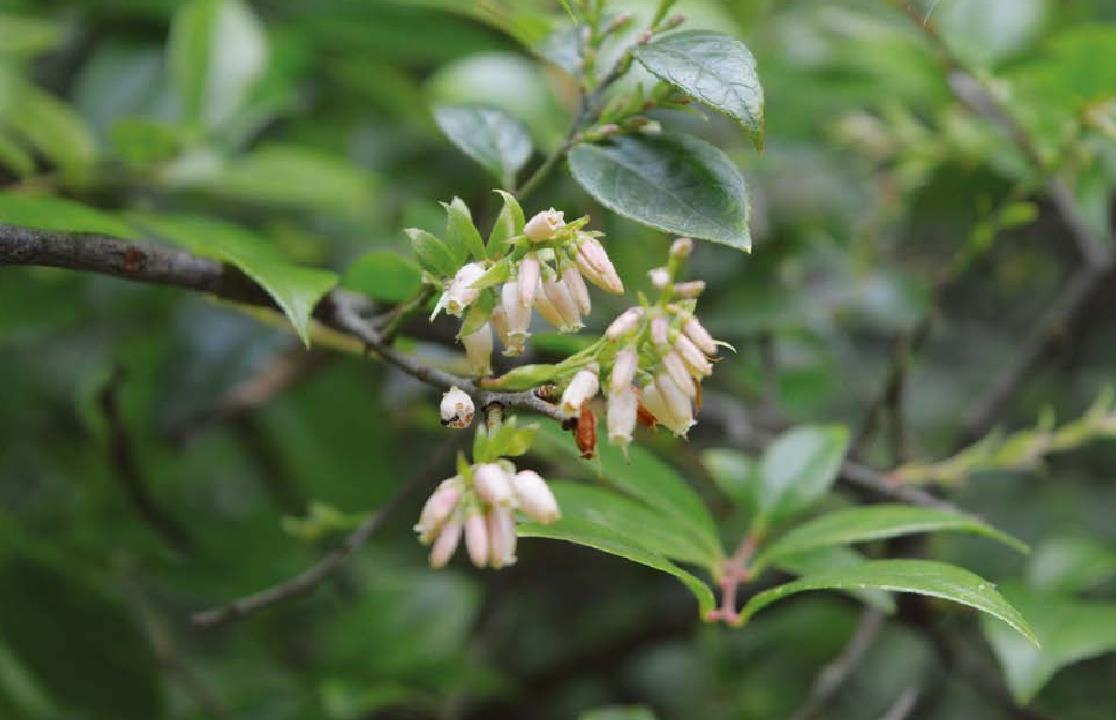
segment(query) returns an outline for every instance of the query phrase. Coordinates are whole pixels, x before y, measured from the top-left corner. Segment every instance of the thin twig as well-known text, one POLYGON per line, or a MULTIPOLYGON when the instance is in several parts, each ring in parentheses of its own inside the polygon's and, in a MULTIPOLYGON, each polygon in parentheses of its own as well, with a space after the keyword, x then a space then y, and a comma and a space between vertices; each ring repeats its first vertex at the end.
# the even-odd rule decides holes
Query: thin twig
POLYGON ((114 474, 128 499, 142 520, 174 549, 188 552, 193 546, 192 538, 183 526, 157 503, 150 490, 136 459, 128 429, 121 415, 119 407, 119 391, 124 379, 124 371, 119 367, 114 367, 110 378, 98 395, 98 401, 107 424, 110 459, 114 469, 114 474))
POLYGON ((801 706, 791 715, 791 720, 809 720, 821 712, 855 671, 879 634, 884 624, 885 615, 881 610, 869 606, 864 609, 857 624, 845 646, 838 655, 821 670, 813 682, 808 696, 801 706))
POLYGON ((746 532, 732 557, 725 563, 718 581, 721 594, 721 606, 708 613, 707 620, 713 622, 721 620, 732 626, 738 621, 737 594, 739 586, 751 579, 750 563, 763 538, 761 534, 751 529, 746 532))
POLYGON ((211 628, 250 614, 285 600, 305 594, 313 590, 336 571, 360 548, 366 544, 374 532, 415 492, 431 483, 431 478, 446 461, 458 445, 459 439, 453 436, 447 439, 430 457, 423 467, 398 487, 392 496, 372 513, 336 548, 310 567, 290 579, 222 606, 197 612, 192 615, 192 622, 196 627, 211 628))
POLYGON ((920 695, 916 688, 909 688, 902 693, 885 713, 881 716, 880 720, 905 720, 913 712, 917 705, 920 695))

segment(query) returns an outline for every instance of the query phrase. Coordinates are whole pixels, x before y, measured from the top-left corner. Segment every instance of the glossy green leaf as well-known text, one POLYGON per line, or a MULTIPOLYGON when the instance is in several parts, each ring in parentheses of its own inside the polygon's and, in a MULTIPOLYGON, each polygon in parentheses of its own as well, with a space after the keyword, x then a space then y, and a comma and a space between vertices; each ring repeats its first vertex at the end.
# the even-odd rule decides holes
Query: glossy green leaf
POLYGON ((304 344, 309 346, 309 337, 311 314, 316 304, 337 282, 337 276, 331 271, 297 265, 283 257, 274 245, 264 238, 241 227, 206 218, 185 216, 158 216, 150 214, 138 214, 133 217, 144 231, 183 246, 194 252, 228 262, 236 266, 268 292, 292 323, 304 344))
POLYGON ((940 562, 924 560, 872 560, 857 566, 820 571, 760 593, 751 598, 741 612, 738 622, 742 624, 764 607, 793 594, 810 590, 845 590, 875 588, 896 592, 906 592, 941 598, 971 607, 994 616, 1016 630, 1037 646, 1038 641, 1026 620, 995 588, 993 584, 963 568, 940 562))
POLYGON ((761 149, 764 137, 764 97, 755 59, 746 46, 736 38, 722 33, 699 30, 692 30, 661 36, 653 41, 635 48, 634 56, 651 73, 711 107, 732 117, 747 130, 756 147, 761 149))
POLYGON ((1034 645, 1002 624, 986 617, 983 623, 983 630, 999 661, 1012 694, 1019 704, 1026 705, 1046 684, 1054 674, 1064 667, 1088 658, 1114 651, 1116 634, 1115 604, 1111 602, 1077 600, 1068 596, 1015 587, 1005 589, 1004 594, 1022 613, 1038 636, 1038 646, 1034 645))
POLYGON ((483 259, 486 255, 485 245, 477 228, 474 223, 470 210, 460 198, 454 197, 451 202, 444 205, 447 212, 447 227, 446 242, 461 263, 468 255, 476 259, 483 259))
POLYGON ((717 242, 749 251, 751 244, 748 222, 750 205, 747 185, 735 165, 721 151, 700 139, 686 135, 663 134, 650 136, 621 136, 603 144, 579 144, 569 152, 569 164, 573 177, 602 205, 628 218, 663 231, 717 242))
POLYGON ((610 554, 656 569, 676 577, 693 593, 699 604, 700 617, 705 617, 714 607, 714 597, 710 588, 700 579, 677 566, 663 556, 645 549, 631 539, 618 532, 604 526, 581 519, 563 517, 548 525, 530 523, 518 525, 518 536, 525 538, 541 538, 562 540, 592 548, 610 554))
POLYGON ((834 482, 844 457, 848 439, 847 429, 837 426, 803 426, 785 432, 766 448, 758 467, 757 504, 762 521, 769 523, 779 522, 809 507, 826 494, 834 482))
MULTIPOLYGON (((847 545, 836 545, 783 556, 774 560, 774 565, 783 571, 795 575, 808 575, 822 571, 829 571, 839 568, 857 566, 868 561, 865 556, 847 545)), ((892 614, 897 608, 892 594, 881 589, 869 588, 844 591, 849 595, 871 606, 892 614)))
POLYGON ((408 236, 422 268, 439 277, 451 277, 457 272, 458 268, 451 251, 444 242, 427 231, 416 228, 406 228, 404 232, 408 236))
POLYGON ((418 267, 412 262, 398 253, 388 250, 373 250, 358 258, 347 268, 342 280, 342 287, 363 293, 375 299, 385 302, 401 302, 415 295, 421 287, 421 277, 418 267))
POLYGON ((244 104, 248 94, 265 70, 268 54, 267 40, 263 27, 250 6, 242 0, 192 0, 180 7, 173 20, 168 50, 171 74, 185 117, 209 129, 217 128, 231 121, 244 104))
POLYGON ((883 504, 873 506, 846 508, 825 514, 791 529, 777 540, 765 547, 756 560, 756 564, 760 569, 782 557, 824 547, 864 542, 926 532, 949 531, 973 533, 988 537, 1024 553, 1029 549, 1020 541, 972 517, 940 509, 900 504, 883 504))
POLYGON ((657 511, 625 496, 605 488, 582 483, 555 481, 551 486, 564 516, 593 523, 615 531, 628 538, 647 550, 662 555, 671 560, 709 567, 712 561, 709 549, 698 543, 687 534, 681 533, 657 511))
POLYGON ((126 239, 136 239, 141 234, 124 221, 112 215, 72 201, 50 197, 36 197, 0 192, 0 223, 22 226, 44 230, 67 232, 96 233, 126 239))
POLYGON ((444 105, 436 108, 434 114, 436 122, 447 137, 460 149, 498 179, 505 188, 513 188, 518 171, 526 164, 532 152, 532 141, 527 129, 520 121, 500 109, 481 106, 463 105, 444 105))
POLYGON ((473 334, 484 326, 490 320, 493 311, 498 301, 498 296, 496 292, 491 290, 484 290, 479 296, 469 307, 464 316, 459 329, 456 335, 457 339, 473 334))
POLYGON ((493 257, 499 255, 504 251, 506 242, 511 238, 522 233, 525 223, 524 212, 516 198, 510 193, 498 189, 503 201, 503 206, 495 222, 487 241, 486 250, 488 256, 493 257))

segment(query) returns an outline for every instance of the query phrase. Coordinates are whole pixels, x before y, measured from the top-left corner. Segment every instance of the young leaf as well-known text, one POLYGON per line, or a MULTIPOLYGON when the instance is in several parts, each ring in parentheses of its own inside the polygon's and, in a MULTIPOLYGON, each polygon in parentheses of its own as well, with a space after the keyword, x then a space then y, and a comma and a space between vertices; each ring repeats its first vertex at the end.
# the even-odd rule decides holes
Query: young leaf
POLYGON ((792 529, 776 541, 763 549, 755 563, 759 569, 783 557, 818 548, 862 542, 924 532, 955 531, 979 534, 1003 543, 1025 554, 1029 549, 1020 541, 974 518, 945 510, 900 504, 884 504, 842 509, 822 515, 792 529))
POLYGON ((133 214, 138 227, 203 255, 207 255, 235 265, 268 292, 292 323, 304 344, 309 345, 310 315, 317 302, 337 283, 337 275, 327 270, 298 266, 283 257, 275 247, 265 239, 243 228, 206 218, 185 216, 158 216, 151 214, 133 214))
POLYGON ((647 550, 662 555, 671 560, 689 563, 703 567, 710 567, 713 559, 709 550, 686 534, 680 533, 661 513, 627 497, 602 487, 567 481, 555 481, 550 484, 564 517, 583 520, 610 529, 628 538, 647 550))
POLYGON ((489 389, 516 391, 532 389, 554 378, 558 371, 558 366, 554 364, 530 364, 518 366, 512 369, 487 385, 489 389))
POLYGON ((388 250, 373 250, 358 258, 347 268, 342 280, 342 287, 363 293, 375 299, 385 302, 401 302, 415 295, 421 287, 421 278, 419 270, 415 264, 398 253, 388 250))
POLYGON ((498 299, 496 292, 488 290, 482 292, 467 310, 457 335, 458 340, 477 331, 488 322, 498 299))
POLYGON ((761 149, 764 137, 764 97, 754 57, 743 43, 731 36, 709 31, 695 30, 669 34, 635 48, 634 57, 651 73, 711 107, 732 117, 747 130, 757 149, 761 149))
POLYGON ((665 572, 677 578, 693 593, 699 604, 699 615, 704 618, 714 607, 714 597, 710 588, 703 581, 679 567, 661 555, 648 551, 624 535, 606 527, 580 519, 563 517, 548 526, 533 523, 521 524, 517 527, 519 537, 563 540, 599 550, 665 572))
POLYGON ((805 426, 786 431, 765 450, 758 469, 759 479, 755 486, 758 492, 757 503, 761 520, 771 524, 785 519, 810 506, 826 494, 831 487, 843 460, 848 440, 847 429, 837 426, 827 427, 805 426))
POLYGON ((724 493, 749 514, 756 512, 755 501, 758 493, 755 487, 757 481, 756 460, 741 451, 727 448, 712 448, 701 452, 701 461, 715 482, 724 493))
POLYGON ((811 590, 844 590, 878 588, 895 592, 907 592, 942 598, 971 607, 994 616, 1020 633, 1037 647, 1038 641, 1027 622, 1013 606, 996 591, 993 584, 966 570, 949 564, 924 560, 872 560, 857 566, 820 571, 760 593, 751 598, 740 614, 737 624, 742 625, 765 606, 799 592, 811 590))
POLYGON ((503 206, 494 224, 487 242, 486 249, 487 255, 492 257, 501 253, 504 248, 504 244, 511 238, 522 233, 525 223, 524 212, 516 198, 509 193, 501 190, 495 190, 503 198, 503 206))
POLYGON ((186 118, 208 129, 214 129, 230 121, 241 108, 250 90, 265 70, 268 52, 266 33, 253 11, 243 0, 193 0, 180 8, 174 18, 168 48, 171 74, 186 118))
POLYGON ((573 177, 602 205, 628 218, 663 231, 718 242, 749 251, 751 244, 748 223, 750 205, 747 185, 736 167, 720 150, 697 138, 685 135, 662 134, 654 136, 621 136, 603 144, 579 144, 569 154, 569 164, 573 177))
POLYGON ((1019 609, 1038 635, 1039 645, 1033 645, 1002 624, 985 617, 982 628, 1002 667, 1008 685, 1016 701, 1025 706, 1046 684, 1053 675, 1067 665, 1115 650, 1116 624, 1115 604, 1111 602, 1081 601, 1068 596, 1015 587, 1005 589, 1004 594, 1019 609))
POLYGON ((443 105, 435 109, 434 117, 441 130, 456 146, 497 178, 504 188, 510 188, 514 185, 516 174, 528 160, 532 151, 532 142, 528 131, 520 121, 500 109, 467 105, 443 105))
POLYGON ((455 261, 451 251, 444 242, 427 231, 416 228, 406 228, 404 232, 409 238, 422 268, 439 277, 451 277, 458 271, 458 265, 455 261))
POLYGON ((460 198, 454 197, 450 203, 444 205, 447 212, 447 242, 461 264, 468 254, 476 259, 483 259, 486 255, 484 244, 479 232, 473 222, 470 210, 460 198))

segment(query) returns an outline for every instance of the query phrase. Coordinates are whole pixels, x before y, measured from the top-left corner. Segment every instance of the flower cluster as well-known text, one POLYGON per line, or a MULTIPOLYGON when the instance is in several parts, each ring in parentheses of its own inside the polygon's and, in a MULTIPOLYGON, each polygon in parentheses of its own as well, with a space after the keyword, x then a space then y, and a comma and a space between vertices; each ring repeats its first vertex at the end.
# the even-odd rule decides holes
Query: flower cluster
POLYGON ((504 458, 468 466, 461 462, 460 473, 443 481, 425 503, 415 528, 422 542, 431 545, 430 563, 433 568, 446 566, 464 537, 468 554, 473 564, 479 567, 501 568, 516 562, 516 509, 540 523, 551 523, 560 517, 560 511, 555 498, 542 476, 531 470, 518 471, 510 461, 504 458))
POLYGON ((591 312, 591 300, 585 280, 610 293, 623 293, 622 282, 599 240, 600 233, 583 230, 587 217, 565 224, 563 211, 551 208, 534 215, 519 232, 506 241, 510 252, 496 260, 480 260, 467 263, 458 269, 437 302, 433 317, 441 310, 464 320, 459 334, 472 369, 479 374, 490 373, 492 348, 495 332, 507 356, 517 356, 525 350, 533 309, 561 333, 578 332, 583 326, 583 318, 591 312))
POLYGON ((699 403, 701 381, 712 373, 712 360, 719 350, 716 342, 694 315, 695 300, 705 289, 702 281, 674 283, 672 278, 692 249, 691 241, 682 237, 673 243, 668 265, 650 271, 652 285, 660 292, 659 302, 631 307, 619 315, 606 329, 603 349, 597 355, 599 362, 591 362, 576 371, 561 396, 560 407, 569 417, 575 417, 584 404, 600 392, 601 366, 609 364, 603 390, 607 400, 608 441, 626 448, 632 440, 633 429, 639 420, 651 426, 659 423, 681 437, 695 424, 694 412, 699 403))

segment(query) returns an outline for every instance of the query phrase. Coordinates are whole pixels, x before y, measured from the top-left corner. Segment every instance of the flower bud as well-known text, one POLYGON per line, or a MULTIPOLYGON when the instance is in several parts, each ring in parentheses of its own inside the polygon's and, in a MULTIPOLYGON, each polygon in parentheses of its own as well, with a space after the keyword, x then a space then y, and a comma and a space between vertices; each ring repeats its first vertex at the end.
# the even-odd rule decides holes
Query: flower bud
POLYGON ((699 378, 706 377, 712 374, 712 364, 693 342, 686 335, 679 335, 675 344, 675 349, 693 376, 699 378))
POLYGON ((680 237, 673 242, 670 249, 670 255, 679 260, 687 258, 692 251, 693 247, 693 242, 690 238, 684 237, 680 237))
POLYGON ((671 282, 671 276, 668 269, 664 267, 658 267, 649 271, 651 282, 656 289, 660 290, 665 288, 671 282))
POLYGON ((680 355, 671 350, 662 357, 662 364, 666 372, 671 378, 678 388, 690 399, 695 397, 696 393, 696 387, 689 370, 686 366, 680 355))
POLYGON ((460 317, 465 309, 478 298, 480 291, 472 286, 486 271, 485 267, 479 262, 473 262, 465 265, 459 269, 453 278, 445 294, 446 298, 445 306, 448 313, 456 317, 460 317))
POLYGON ((563 322, 560 328, 562 332, 575 332, 583 327, 582 318, 576 303, 568 289, 567 284, 557 280, 550 280, 542 283, 542 288, 547 298, 559 314, 563 322))
POLYGON ((530 308, 521 304, 518 284, 512 281, 504 284, 501 291, 500 317, 495 313, 496 324, 504 326, 504 340, 505 350, 503 354, 508 356, 517 355, 524 351, 525 342, 529 336, 528 329, 531 316, 530 308))
POLYGON ((495 463, 485 463, 475 466, 473 479, 475 491, 482 500, 491 505, 511 505, 514 499, 510 476, 502 466, 495 463))
POLYGON ((693 315, 685 321, 682 328, 686 336, 704 353, 708 355, 717 355, 718 349, 712 337, 693 315))
POLYGON ((507 507, 494 507, 487 513, 487 527, 489 534, 490 566, 494 568, 499 568, 511 565, 515 562, 516 535, 515 520, 512 509, 507 507))
POLYGON ((656 377, 655 382, 657 390, 660 395, 668 414, 666 418, 658 417, 673 433, 682 437, 694 423, 690 399, 677 385, 668 374, 663 372, 656 377))
POLYGON ((513 476, 513 487, 522 511, 532 519, 542 523, 552 523, 560 517, 560 510, 556 500, 549 486, 539 474, 530 470, 522 470, 513 476))
POLYGON ((461 479, 457 476, 443 481, 426 501, 414 530, 420 534, 421 542, 430 543, 439 529, 450 517, 462 496, 461 479))
POLYGON ((644 312, 642 308, 636 306, 628 309, 615 318, 605 331, 605 337, 609 340, 617 340, 631 333, 636 330, 644 312))
POLYGON ((433 545, 429 558, 430 566, 436 569, 444 567, 453 555, 458 546, 462 532, 462 524, 457 518, 447 522, 440 531, 433 545))
POLYGON ((634 347, 628 346, 619 351, 615 357, 610 380, 610 393, 619 393, 630 387, 638 365, 638 356, 634 347))
POLYGON ((466 428, 473 422, 475 411, 474 402, 469 395, 457 387, 453 386, 442 397, 440 404, 441 423, 452 428, 466 428))
POLYGON ((620 294, 625 291, 614 267, 602 246, 594 236, 588 233, 579 233, 577 237, 577 250, 575 259, 580 270, 587 279, 600 288, 613 294, 620 294))
POLYGON ((613 390, 608 397, 607 412, 608 441, 612 444, 621 446, 625 448, 632 440, 632 436, 637 418, 638 406, 638 398, 629 385, 617 391, 613 390))
POLYGON ((537 290, 534 296, 533 307, 548 323, 559 330, 563 331, 566 327, 565 319, 558 309, 552 303, 545 291, 542 283, 538 283, 537 290))
POLYGON ((668 322, 664 315, 656 315, 651 322, 651 337, 654 344, 660 347, 665 347, 668 343, 668 322))
POLYGON ((468 555, 475 566, 481 568, 487 565, 489 557, 489 538, 485 518, 477 507, 473 507, 468 510, 466 520, 464 524, 464 533, 468 555))
POLYGON ((526 224, 523 232, 531 242, 541 242, 554 238, 557 232, 564 227, 564 213, 553 208, 535 214, 526 224))
POLYGON ((595 395, 598 390, 598 369, 596 365, 580 370, 572 379, 562 395, 560 406, 562 412, 570 417, 575 417, 584 403, 595 395))
POLYGON ((573 299, 581 315, 588 315, 591 311, 591 302, 585 282, 576 265, 568 264, 563 269, 561 273, 561 277, 573 299))
POLYGON ((493 334, 489 323, 484 323, 478 330, 461 338, 472 373, 480 375, 485 375, 491 373, 491 356, 493 345, 493 334))
POLYGON ((678 297, 689 299, 697 298, 703 293, 706 288, 706 283, 700 279, 693 281, 678 283, 673 286, 673 294, 678 297))
POLYGON ((540 261, 534 253, 529 253, 519 262, 517 279, 520 302, 526 309, 532 306, 535 293, 540 280, 540 261))

